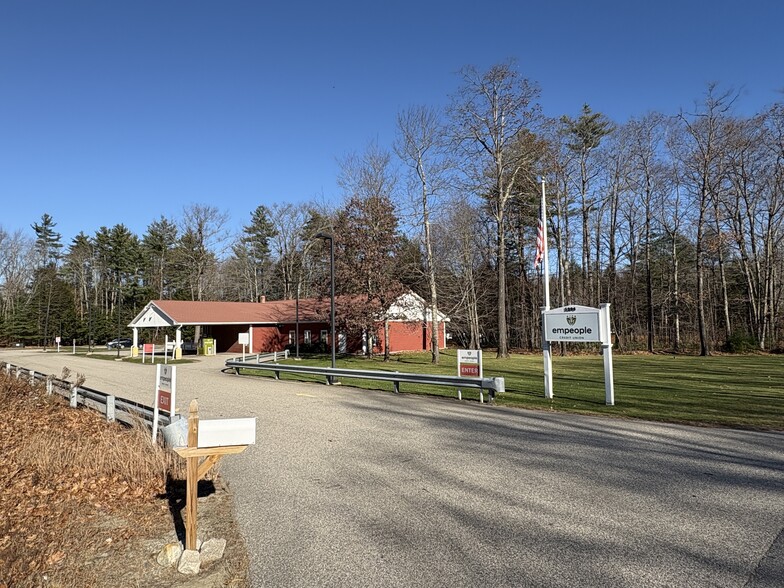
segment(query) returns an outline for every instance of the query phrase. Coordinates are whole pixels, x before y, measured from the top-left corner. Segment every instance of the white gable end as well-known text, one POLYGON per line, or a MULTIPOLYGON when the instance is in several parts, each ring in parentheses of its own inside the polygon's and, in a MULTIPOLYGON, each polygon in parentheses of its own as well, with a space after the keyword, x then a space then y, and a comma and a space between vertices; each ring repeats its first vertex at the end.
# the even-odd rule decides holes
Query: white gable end
MULTIPOLYGON (((387 314, 390 320, 403 321, 430 321, 431 313, 424 299, 413 292, 409 292, 402 295, 391 305, 387 314)), ((439 312, 438 321, 446 321, 450 320, 446 316, 439 312)))
POLYGON ((173 326, 174 322, 167 316, 161 312, 158 308, 151 304, 148 305, 132 322, 129 326, 137 328, 154 327, 166 327, 173 326))

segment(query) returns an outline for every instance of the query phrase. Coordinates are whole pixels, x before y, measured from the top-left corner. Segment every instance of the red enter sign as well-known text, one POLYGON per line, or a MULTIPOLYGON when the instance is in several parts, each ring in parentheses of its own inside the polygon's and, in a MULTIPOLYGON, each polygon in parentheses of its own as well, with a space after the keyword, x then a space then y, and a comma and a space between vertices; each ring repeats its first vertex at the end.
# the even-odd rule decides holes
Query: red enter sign
POLYGON ((460 364, 460 377, 479 377, 479 364, 460 364))

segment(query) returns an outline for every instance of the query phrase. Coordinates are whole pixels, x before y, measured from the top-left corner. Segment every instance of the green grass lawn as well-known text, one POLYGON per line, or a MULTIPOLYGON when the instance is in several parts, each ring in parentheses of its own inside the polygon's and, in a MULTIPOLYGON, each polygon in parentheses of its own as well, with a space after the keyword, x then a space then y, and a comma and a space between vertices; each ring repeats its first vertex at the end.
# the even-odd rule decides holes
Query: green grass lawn
MULTIPOLYGON (((76 347, 76 355, 98 360, 111 361, 117 360, 118 354, 116 349, 109 350, 104 347, 94 347, 92 353, 88 353, 88 347, 76 347)), ((120 351, 119 358, 122 362, 142 364, 142 355, 140 352, 137 358, 130 358, 130 349, 124 349, 120 351)), ((174 360, 169 356, 167 363, 175 365, 192 363, 197 360, 187 358, 178 360, 174 360)), ((155 364, 164 363, 164 358, 162 353, 155 356, 155 364)), ((72 355, 72 348, 69 347, 67 351, 61 350, 60 354, 72 355)), ((145 359, 145 364, 152 364, 152 358, 148 355, 145 359)))
MULTIPOLYGON (((484 377, 505 377, 506 392, 496 398, 497 404, 525 408, 595 414, 660 421, 769 430, 784 430, 784 355, 727 355, 707 357, 660 355, 614 355, 615 406, 606 406, 602 357, 597 354, 553 358, 553 400, 544 399, 542 355, 516 355, 502 361, 487 352, 484 358, 484 377)), ((449 350, 441 354, 439 367, 431 366, 429 353, 396 355, 387 364, 380 358, 367 359, 358 357, 338 358, 338 367, 354 369, 373 369, 419 373, 435 373, 456 375, 456 351, 449 350)), ((457 397, 454 389, 437 386, 430 387, 401 384, 401 392, 457 397)), ((370 389, 393 390, 392 383, 342 379, 344 384, 370 389)), ((303 360, 298 364, 329 366, 329 356, 303 360)), ((479 399, 478 391, 463 390, 463 399, 479 399)), ((283 379, 308 379, 290 374, 280 374, 283 379)), ((255 372, 261 375, 272 375, 265 372, 255 372)), ((311 379, 324 381, 323 376, 311 379)))

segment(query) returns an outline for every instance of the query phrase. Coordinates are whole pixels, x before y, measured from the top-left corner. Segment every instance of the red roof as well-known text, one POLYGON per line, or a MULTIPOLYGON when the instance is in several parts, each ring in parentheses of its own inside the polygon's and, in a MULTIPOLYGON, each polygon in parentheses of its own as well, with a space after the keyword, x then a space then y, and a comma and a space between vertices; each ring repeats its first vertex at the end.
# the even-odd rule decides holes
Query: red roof
MULTIPOLYGON (((289 300, 258 302, 181 301, 177 300, 155 300, 150 303, 154 305, 178 324, 265 324, 292 323, 296 321, 296 300, 289 300)), ((299 320, 306 322, 321 322, 329 320, 329 300, 301 299, 299 303, 299 320)))

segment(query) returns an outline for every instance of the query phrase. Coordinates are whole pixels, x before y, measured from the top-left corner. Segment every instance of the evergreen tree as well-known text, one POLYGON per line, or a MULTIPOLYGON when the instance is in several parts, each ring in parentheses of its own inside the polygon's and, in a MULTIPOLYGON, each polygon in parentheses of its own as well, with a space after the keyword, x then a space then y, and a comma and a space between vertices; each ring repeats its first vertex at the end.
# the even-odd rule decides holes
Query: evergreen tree
POLYGON ((36 235, 36 249, 39 255, 40 263, 41 266, 56 265, 59 259, 62 246, 61 237, 60 233, 55 232, 54 228, 56 224, 48 213, 44 213, 41 218, 41 222, 31 225, 36 235))
POLYGON ((157 220, 149 224, 141 242, 141 251, 143 258, 143 282, 151 297, 159 299, 172 298, 174 292, 173 259, 178 233, 176 225, 162 216, 157 220))

